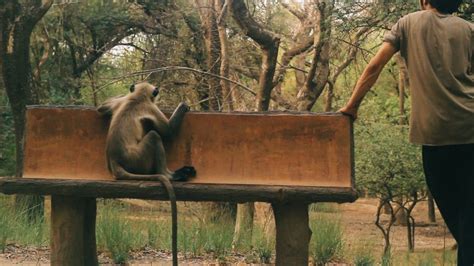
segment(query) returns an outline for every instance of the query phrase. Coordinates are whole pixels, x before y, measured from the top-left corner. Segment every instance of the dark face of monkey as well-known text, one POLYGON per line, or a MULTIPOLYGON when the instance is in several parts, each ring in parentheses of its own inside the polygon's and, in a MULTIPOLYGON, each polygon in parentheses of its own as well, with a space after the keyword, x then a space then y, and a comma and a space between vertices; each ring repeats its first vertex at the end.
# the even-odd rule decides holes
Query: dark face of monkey
POLYGON ((155 98, 158 96, 159 92, 159 88, 155 87, 149 83, 143 82, 144 83, 140 83, 132 85, 131 85, 130 89, 130 93, 131 93, 138 97, 142 96, 143 97, 149 97, 152 102, 154 102, 155 98))

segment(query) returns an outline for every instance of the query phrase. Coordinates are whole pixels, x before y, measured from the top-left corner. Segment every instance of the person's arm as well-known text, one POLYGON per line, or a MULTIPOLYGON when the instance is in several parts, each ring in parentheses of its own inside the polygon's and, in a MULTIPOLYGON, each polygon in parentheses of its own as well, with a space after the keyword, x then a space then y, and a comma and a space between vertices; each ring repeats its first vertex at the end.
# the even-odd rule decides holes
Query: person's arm
POLYGON ((351 97, 344 107, 338 111, 350 116, 354 119, 356 119, 359 106, 367 93, 375 83, 384 67, 387 63, 398 50, 398 49, 388 42, 384 42, 379 50, 366 67, 363 73, 358 80, 351 97))

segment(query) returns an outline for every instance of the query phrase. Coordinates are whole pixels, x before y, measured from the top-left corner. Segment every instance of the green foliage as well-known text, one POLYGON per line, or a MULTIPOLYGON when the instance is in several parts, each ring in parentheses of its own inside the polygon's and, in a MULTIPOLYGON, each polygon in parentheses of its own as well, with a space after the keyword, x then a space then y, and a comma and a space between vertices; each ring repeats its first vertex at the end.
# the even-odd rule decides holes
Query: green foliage
MULTIPOLYGON (((171 249, 171 232, 170 228, 171 224, 169 222, 159 221, 151 221, 145 224, 147 235, 147 241, 146 245, 147 245, 158 250, 161 249, 171 249)), ((182 238, 181 234, 179 238, 182 238)))
POLYGON ((5 90, 2 86, 2 81, 0 78, 0 176, 13 176, 15 173, 15 138, 13 129, 13 119, 10 106, 6 95, 5 90))
POLYGON ((206 253, 212 253, 217 258, 221 258, 225 257, 231 249, 233 233, 233 222, 225 218, 223 218, 211 223, 195 222, 188 222, 180 227, 182 232, 183 238, 182 245, 184 251, 190 250, 193 255, 200 255, 206 253))
POLYGON ((365 240, 363 241, 358 241, 358 246, 357 244, 354 248, 353 246, 354 253, 353 258, 353 262, 355 266, 372 266, 376 264, 376 260, 374 254, 375 245, 370 241, 365 240))
POLYGON ((459 12, 460 17, 461 17, 472 22, 474 21, 474 15, 473 17, 474 9, 474 2, 470 0, 465 0, 462 2, 464 2, 461 6, 459 12))
POLYGON ((233 233, 234 232, 233 223, 230 221, 224 221, 222 220, 217 222, 213 223, 209 226, 204 227, 201 231, 203 235, 206 235, 206 241, 204 247, 205 251, 213 253, 217 257, 224 257, 231 248, 233 233))
POLYGON ((49 244, 49 224, 42 220, 32 222, 28 220, 27 214, 27 210, 23 209, 15 209, 14 204, 13 197, 9 196, 0 196, 0 252, 4 249, 7 243, 12 242, 21 245, 26 245, 43 246, 49 244))
POLYGON ((12 219, 12 215, 9 214, 11 210, 3 201, 5 201, 6 200, 2 199, 2 203, 0 206, 0 251, 4 251, 5 248, 7 243, 7 240, 11 238, 12 230, 14 219, 12 219))
MULTIPOLYGON (((113 201, 107 203, 99 208, 99 217, 97 225, 97 233, 99 248, 108 249, 115 263, 124 262, 128 259, 128 252, 132 249, 139 249, 149 246, 158 250, 171 250, 171 223, 169 215, 164 217, 162 213, 148 212, 141 213, 143 215, 150 216, 150 218, 136 220, 131 217, 126 216, 129 211, 127 206, 113 201)), ((194 257, 206 254, 212 254, 217 258, 223 259, 230 252, 233 233, 233 223, 225 217, 212 223, 205 223, 193 220, 180 220, 178 227, 178 249, 185 254, 191 253, 194 257)))
MULTIPOLYGON (((174 30, 172 26, 174 20, 168 15, 166 20, 161 19, 163 12, 167 12, 171 9, 166 1, 114 1, 92 0, 60 4, 52 6, 32 35, 31 50, 32 64, 34 68, 41 60, 43 56, 47 54, 47 60, 41 64, 40 75, 35 79, 41 104, 96 104, 100 95, 96 95, 100 85, 109 82, 112 78, 141 69, 143 62, 140 58, 144 55, 135 49, 127 49, 127 46, 119 46, 119 43, 131 41, 141 45, 140 41, 133 40, 137 34, 144 32, 152 34, 158 33, 171 35, 174 30)), ((128 85, 133 82, 129 79, 123 81, 128 85)))
POLYGON ((107 249, 111 254, 114 263, 125 263, 129 257, 128 253, 133 244, 134 233, 132 231, 129 221, 122 216, 124 215, 119 213, 120 208, 107 205, 101 209, 97 224, 97 235, 99 246, 107 249))
POLYGON ((419 147, 408 143, 408 139, 407 135, 408 131, 407 127, 376 123, 370 123, 356 127, 356 164, 357 184, 358 190, 366 190, 372 196, 376 196, 382 198, 389 198, 405 196, 411 196, 412 193, 425 189, 425 184, 421 162, 421 153, 419 147))
POLYGON ((344 246, 342 234, 343 234, 339 218, 325 216, 321 215, 317 215, 313 221, 312 219, 310 227, 313 233, 312 235, 311 248, 313 258, 316 265, 324 265, 329 262, 341 256, 344 246))
POLYGON ((361 253, 357 254, 354 260, 354 265, 357 266, 370 266, 375 265, 375 260, 373 256, 373 255, 368 252, 364 253, 361 253))
POLYGON ((442 260, 442 264, 445 265, 456 265, 457 263, 457 250, 445 250, 443 254, 442 260))
POLYGON ((13 121, 10 111, 5 110, 6 108, 1 108, 0 110, 4 110, 4 112, 0 111, 0 121, 4 121, 0 126, 0 176, 13 176, 15 173, 15 169, 16 165, 15 160, 15 138, 13 130, 13 121))

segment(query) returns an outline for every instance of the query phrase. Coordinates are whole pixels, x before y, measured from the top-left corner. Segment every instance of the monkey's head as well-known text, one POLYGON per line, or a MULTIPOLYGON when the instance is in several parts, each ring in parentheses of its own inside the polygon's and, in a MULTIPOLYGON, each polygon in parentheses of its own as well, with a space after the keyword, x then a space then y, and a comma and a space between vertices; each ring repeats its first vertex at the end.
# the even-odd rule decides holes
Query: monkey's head
POLYGON ((159 88, 156 87, 146 82, 141 82, 143 83, 134 84, 130 86, 130 93, 135 96, 140 97, 144 97, 149 99, 153 102, 158 94, 159 94, 159 88))

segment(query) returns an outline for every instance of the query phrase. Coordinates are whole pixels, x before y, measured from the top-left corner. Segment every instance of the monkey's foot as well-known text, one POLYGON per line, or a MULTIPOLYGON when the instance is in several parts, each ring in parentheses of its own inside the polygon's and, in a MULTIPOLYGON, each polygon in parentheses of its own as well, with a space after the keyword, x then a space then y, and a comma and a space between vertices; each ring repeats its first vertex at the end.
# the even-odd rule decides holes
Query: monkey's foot
POLYGON ((196 171, 194 167, 192 166, 185 166, 175 171, 172 176, 172 181, 185 181, 189 178, 195 177, 196 175, 196 171))

